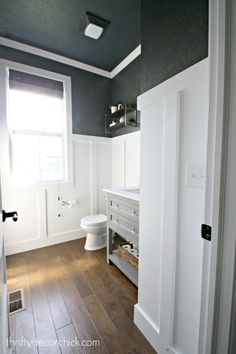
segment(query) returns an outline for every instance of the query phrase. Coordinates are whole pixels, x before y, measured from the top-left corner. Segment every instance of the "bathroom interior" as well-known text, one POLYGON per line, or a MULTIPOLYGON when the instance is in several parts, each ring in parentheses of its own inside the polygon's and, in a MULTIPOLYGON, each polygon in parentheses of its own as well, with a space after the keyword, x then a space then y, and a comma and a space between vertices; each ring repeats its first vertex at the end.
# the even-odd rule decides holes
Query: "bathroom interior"
POLYGON ((2 320, 1 338, 9 338, 8 345, 2 340, 2 353, 135 353, 210 354, 203 350, 207 322, 202 313, 206 299, 204 269, 205 255, 209 234, 200 235, 200 226, 204 220, 205 207, 209 93, 209 56, 209 5, 207 0, 176 1, 135 0, 15 1, 1 0, 0 5, 0 83, 1 175, 2 221, 0 231, 3 252, 1 270, 6 268, 7 278, 2 277, 1 284, 8 294, 3 306, 9 303, 2 320))

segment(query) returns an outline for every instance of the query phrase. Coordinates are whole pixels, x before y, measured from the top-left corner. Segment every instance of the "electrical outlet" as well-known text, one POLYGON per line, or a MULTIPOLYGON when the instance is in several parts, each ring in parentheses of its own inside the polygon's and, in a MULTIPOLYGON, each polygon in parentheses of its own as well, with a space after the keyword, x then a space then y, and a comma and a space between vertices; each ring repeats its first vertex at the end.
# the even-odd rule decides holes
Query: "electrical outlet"
POLYGON ((195 188, 204 188, 205 184, 206 171, 205 170, 205 163, 191 162, 186 164, 185 175, 185 186, 195 188))

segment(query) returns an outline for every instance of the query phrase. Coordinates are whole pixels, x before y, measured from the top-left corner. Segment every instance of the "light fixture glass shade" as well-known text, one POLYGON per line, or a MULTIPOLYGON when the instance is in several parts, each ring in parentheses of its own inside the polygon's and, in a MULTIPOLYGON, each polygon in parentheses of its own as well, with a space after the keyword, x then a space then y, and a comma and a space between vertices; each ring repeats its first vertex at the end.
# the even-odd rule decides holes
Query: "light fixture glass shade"
POLYGON ((99 26, 92 23, 89 23, 85 29, 85 35, 94 39, 98 39, 102 34, 103 30, 103 28, 99 26))
POLYGON ((82 30, 84 34, 89 37, 97 40, 98 39, 103 35, 104 31, 106 28, 110 23, 110 22, 95 15, 91 13, 87 12, 82 22, 81 27, 81 32, 82 30))

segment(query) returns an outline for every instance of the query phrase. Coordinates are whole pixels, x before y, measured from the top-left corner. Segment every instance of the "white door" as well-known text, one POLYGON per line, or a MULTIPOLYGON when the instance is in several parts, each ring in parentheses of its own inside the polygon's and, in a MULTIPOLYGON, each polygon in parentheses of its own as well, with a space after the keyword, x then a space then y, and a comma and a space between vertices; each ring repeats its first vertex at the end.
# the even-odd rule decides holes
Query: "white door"
POLYGON ((199 347, 201 325, 202 289, 205 273, 203 266, 204 260, 204 247, 210 247, 210 242, 201 238, 201 225, 205 219, 205 185, 207 150, 208 116, 208 59, 205 59, 140 96, 138 100, 138 105, 141 112, 141 180, 140 225, 140 257, 138 303, 135 307, 135 322, 158 352, 158 354, 168 353, 189 354, 202 354, 199 347))
POLYGON ((0 352, 4 354, 10 353, 9 352, 8 341, 9 333, 8 310, 8 296, 6 278, 6 263, 4 243, 3 229, 2 220, 2 211, 1 188, 1 183, 0 186, 0 352))

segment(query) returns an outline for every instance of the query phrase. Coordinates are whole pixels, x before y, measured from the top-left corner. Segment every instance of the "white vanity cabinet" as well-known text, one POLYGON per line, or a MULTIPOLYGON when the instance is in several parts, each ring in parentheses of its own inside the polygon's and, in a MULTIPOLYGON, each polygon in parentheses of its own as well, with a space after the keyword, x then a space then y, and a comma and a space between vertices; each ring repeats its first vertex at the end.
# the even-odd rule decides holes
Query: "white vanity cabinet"
POLYGON ((138 249, 139 241, 139 190, 133 190, 111 189, 109 190, 105 190, 107 193, 107 216, 108 220, 107 223, 107 260, 108 264, 114 264, 138 287, 138 271, 131 265, 120 257, 117 249, 114 249, 113 240, 114 232, 121 236, 124 240, 132 242, 138 249))

